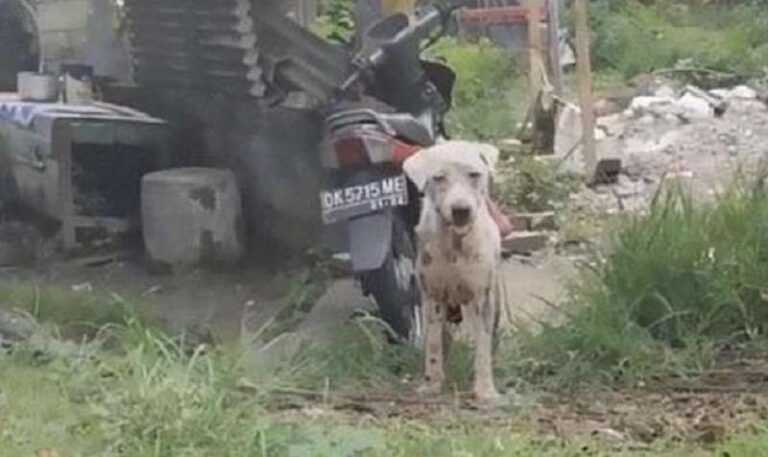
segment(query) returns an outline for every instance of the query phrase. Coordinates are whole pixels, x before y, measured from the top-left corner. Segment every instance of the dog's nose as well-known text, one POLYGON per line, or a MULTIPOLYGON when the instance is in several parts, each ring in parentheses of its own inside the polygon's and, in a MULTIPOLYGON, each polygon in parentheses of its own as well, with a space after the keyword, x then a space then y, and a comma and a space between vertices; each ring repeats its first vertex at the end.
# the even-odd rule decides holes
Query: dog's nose
POLYGON ((469 206, 458 205, 451 207, 451 215, 452 221, 455 226, 461 227, 465 226, 470 222, 471 216, 471 209, 469 206))

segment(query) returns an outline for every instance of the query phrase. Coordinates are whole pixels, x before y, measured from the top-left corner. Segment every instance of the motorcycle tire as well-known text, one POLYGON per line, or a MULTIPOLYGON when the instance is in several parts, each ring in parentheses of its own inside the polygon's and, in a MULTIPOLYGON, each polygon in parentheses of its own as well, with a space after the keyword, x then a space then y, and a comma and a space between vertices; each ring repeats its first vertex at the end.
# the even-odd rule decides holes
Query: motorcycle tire
POLYGON ((400 215, 396 215, 393 221, 393 230, 391 248, 383 265, 378 269, 368 273, 362 278, 366 289, 374 298, 384 321, 388 324, 397 336, 398 342, 420 346, 423 340, 424 329, 421 299, 416 278, 416 262, 417 252, 414 237, 400 215))

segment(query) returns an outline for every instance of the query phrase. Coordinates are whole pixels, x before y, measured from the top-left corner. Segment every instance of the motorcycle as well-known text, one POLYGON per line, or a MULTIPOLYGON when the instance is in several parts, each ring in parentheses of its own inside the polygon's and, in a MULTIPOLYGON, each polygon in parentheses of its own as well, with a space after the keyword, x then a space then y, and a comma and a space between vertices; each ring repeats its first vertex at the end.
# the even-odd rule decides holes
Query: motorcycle
POLYGON ((454 0, 420 9, 413 18, 399 13, 376 22, 364 33, 360 47, 353 61, 353 71, 340 88, 325 120, 325 136, 321 160, 330 177, 329 188, 321 192, 322 219, 325 224, 345 224, 349 256, 354 274, 360 281, 365 295, 373 297, 384 320, 388 323, 399 342, 419 345, 423 338, 421 303, 415 275, 416 247, 414 231, 420 212, 420 195, 404 174, 402 164, 408 157, 446 137, 444 117, 451 105, 451 93, 457 76, 450 68, 440 63, 423 60, 421 54, 445 33, 454 11, 466 4, 466 0, 454 0))

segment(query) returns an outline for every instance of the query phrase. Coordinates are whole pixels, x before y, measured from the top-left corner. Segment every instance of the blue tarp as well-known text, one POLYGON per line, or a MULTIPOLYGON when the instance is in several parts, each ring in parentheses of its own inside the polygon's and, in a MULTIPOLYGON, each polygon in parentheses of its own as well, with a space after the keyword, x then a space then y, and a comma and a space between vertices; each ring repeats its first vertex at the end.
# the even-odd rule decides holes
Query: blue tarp
POLYGON ((73 117, 84 116, 113 116, 116 114, 109 110, 92 106, 66 105, 58 103, 46 103, 15 101, 4 101, 0 100, 0 120, 10 121, 25 127, 31 127, 35 119, 39 117, 56 117, 69 116, 73 117))

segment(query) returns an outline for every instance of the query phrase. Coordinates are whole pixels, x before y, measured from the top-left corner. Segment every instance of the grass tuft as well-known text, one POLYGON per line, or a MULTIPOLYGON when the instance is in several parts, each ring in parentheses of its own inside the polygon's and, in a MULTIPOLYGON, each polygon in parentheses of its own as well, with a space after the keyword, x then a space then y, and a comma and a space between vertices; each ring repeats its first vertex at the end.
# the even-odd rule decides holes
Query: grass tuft
POLYGON ((768 212, 768 198, 760 192, 753 192, 744 185, 736 185, 712 204, 695 204, 687 193, 679 188, 670 188, 653 206, 648 216, 633 216, 623 221, 607 248, 595 254, 592 264, 571 287, 571 301, 565 310, 570 316, 566 325, 546 327, 540 335, 523 338, 525 347, 510 350, 519 356, 512 371, 534 373, 540 378, 553 377, 568 383, 589 380, 613 381, 619 378, 648 376, 663 370, 680 370, 704 367, 713 360, 717 345, 749 342, 764 338, 768 327, 768 212))

